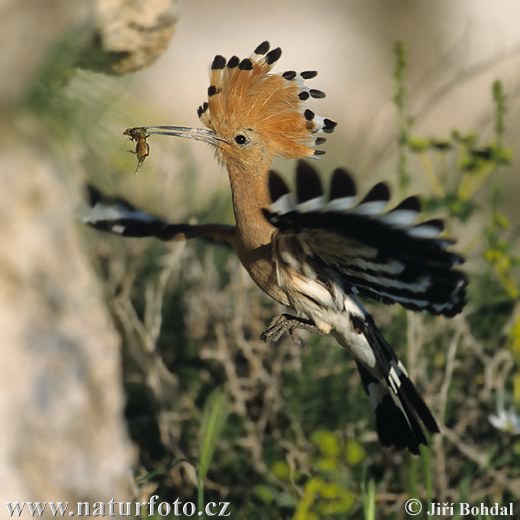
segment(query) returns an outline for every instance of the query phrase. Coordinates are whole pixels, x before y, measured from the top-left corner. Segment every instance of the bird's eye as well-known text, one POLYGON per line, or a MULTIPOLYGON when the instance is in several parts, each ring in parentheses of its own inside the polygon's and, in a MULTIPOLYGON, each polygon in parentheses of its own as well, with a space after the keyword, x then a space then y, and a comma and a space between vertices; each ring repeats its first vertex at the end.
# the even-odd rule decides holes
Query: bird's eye
POLYGON ((234 141, 239 145, 244 145, 248 143, 249 142, 247 138, 244 134, 238 134, 234 137, 234 141))

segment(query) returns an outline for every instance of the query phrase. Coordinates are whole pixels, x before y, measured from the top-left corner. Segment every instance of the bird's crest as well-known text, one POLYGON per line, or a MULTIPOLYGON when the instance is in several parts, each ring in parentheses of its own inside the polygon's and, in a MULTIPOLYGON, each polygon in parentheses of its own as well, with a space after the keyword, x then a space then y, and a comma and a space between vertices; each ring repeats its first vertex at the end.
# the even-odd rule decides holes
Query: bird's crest
POLYGON ((305 81, 316 76, 318 72, 310 71, 298 73, 292 71, 276 74, 269 74, 282 52, 279 47, 269 51, 269 42, 265 41, 257 47, 250 57, 241 60, 235 56, 227 60, 218 54, 212 62, 210 72, 210 85, 208 89, 208 100, 199 107, 197 112, 200 119, 207 127, 224 137, 230 137, 235 132, 241 129, 251 129, 261 136, 274 155, 290 158, 317 156, 323 155, 325 151, 314 149, 325 142, 324 138, 315 135, 319 133, 331 133, 337 124, 333 121, 315 114, 306 104, 308 98, 324 98, 326 93, 308 87, 305 81))

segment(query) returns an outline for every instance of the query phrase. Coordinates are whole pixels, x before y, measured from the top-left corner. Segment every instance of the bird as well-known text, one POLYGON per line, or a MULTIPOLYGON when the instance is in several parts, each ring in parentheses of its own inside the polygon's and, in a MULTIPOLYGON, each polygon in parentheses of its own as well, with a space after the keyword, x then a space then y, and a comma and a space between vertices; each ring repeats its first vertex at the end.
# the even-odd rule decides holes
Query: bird
POLYGON ((246 58, 216 56, 211 64, 208 98, 196 111, 205 128, 174 126, 141 126, 141 132, 181 137, 209 143, 228 172, 236 225, 214 224, 195 225, 172 223, 142 211, 122 198, 108 198, 94 187, 90 188, 90 211, 84 221, 94 228, 124 236, 153 237, 168 241, 201 238, 226 245, 235 251, 243 266, 260 289, 289 311, 275 316, 261 337, 273 343, 299 329, 333 337, 353 357, 375 418, 375 428, 382 446, 419 453, 421 445, 428 445, 428 434, 439 433, 439 427, 431 411, 410 379, 404 366, 364 305, 363 300, 400 305, 406 309, 451 317, 461 312, 466 302, 467 277, 460 267, 465 258, 452 250, 453 239, 443 237, 443 220, 418 221, 422 207, 418 196, 409 196, 390 209, 390 188, 382 181, 360 196, 353 176, 346 168, 334 169, 326 190, 320 176, 309 160, 319 158, 325 153, 320 147, 338 124, 334 120, 318 115, 308 104, 313 100, 325 97, 325 93, 309 86, 307 82, 317 75, 316 71, 271 72, 283 52, 264 41, 246 58), (297 160, 294 189, 290 188, 281 175, 270 168, 275 157, 297 160))

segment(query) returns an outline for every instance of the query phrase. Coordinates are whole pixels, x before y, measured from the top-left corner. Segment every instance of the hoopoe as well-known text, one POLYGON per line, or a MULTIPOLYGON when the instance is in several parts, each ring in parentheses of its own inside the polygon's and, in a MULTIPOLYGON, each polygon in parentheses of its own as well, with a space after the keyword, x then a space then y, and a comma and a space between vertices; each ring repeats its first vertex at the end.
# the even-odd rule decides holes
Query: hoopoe
POLYGON ((170 126, 141 127, 142 132, 184 137, 209 143, 228 170, 236 226, 172 224, 140 211, 122 199, 106 200, 96 190, 91 193, 92 210, 86 221, 93 227, 127 236, 153 236, 163 240, 180 240, 200 237, 228 244, 235 250, 242 264, 259 287, 292 312, 275 317, 263 335, 264 340, 275 341, 288 332, 301 328, 321 334, 331 334, 354 358, 376 419, 376 428, 381 444, 419 453, 419 445, 428 443, 423 427, 431 433, 440 431, 434 417, 411 381, 403 365, 361 302, 362 297, 389 304, 397 303, 406 308, 450 317, 460 312, 465 304, 467 278, 456 266, 464 262, 461 256, 449 250, 452 240, 439 237, 444 225, 439 219, 415 224, 420 208, 419 198, 412 196, 385 212, 391 194, 385 183, 376 184, 362 199, 358 198, 355 183, 346 169, 336 169, 331 177, 328 195, 324 194, 319 176, 308 162, 300 160, 297 165, 295 194, 270 167, 274 157, 297 158, 316 157, 325 153, 316 147, 326 142, 319 134, 333 132, 336 122, 318 115, 307 106, 308 98, 322 98, 326 94, 308 86, 306 81, 316 76, 316 71, 269 73, 282 54, 280 48, 270 49, 269 42, 262 42, 248 59, 215 57, 211 65, 208 98, 197 110, 205 129, 170 126))

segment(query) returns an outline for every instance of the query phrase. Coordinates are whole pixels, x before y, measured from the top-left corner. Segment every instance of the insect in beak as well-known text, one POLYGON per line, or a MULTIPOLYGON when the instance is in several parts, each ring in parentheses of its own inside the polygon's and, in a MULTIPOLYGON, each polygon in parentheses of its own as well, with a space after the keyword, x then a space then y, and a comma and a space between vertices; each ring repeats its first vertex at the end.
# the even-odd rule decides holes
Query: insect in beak
POLYGON ((128 135, 130 140, 136 142, 135 151, 129 150, 129 152, 136 154, 138 161, 137 166, 135 172, 137 174, 141 167, 145 159, 150 153, 150 149, 149 145, 146 140, 149 136, 146 131, 143 127, 137 127, 133 128, 130 128, 124 131, 122 135, 128 135))

